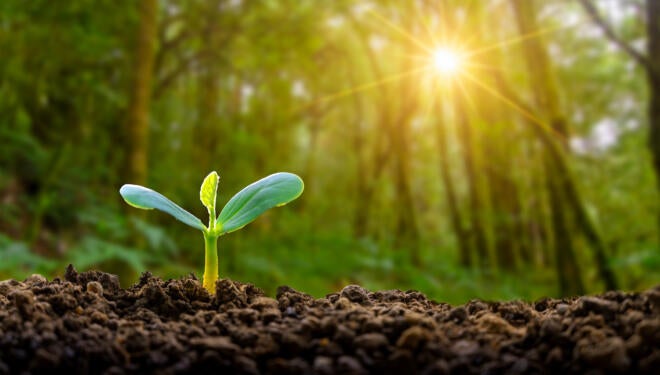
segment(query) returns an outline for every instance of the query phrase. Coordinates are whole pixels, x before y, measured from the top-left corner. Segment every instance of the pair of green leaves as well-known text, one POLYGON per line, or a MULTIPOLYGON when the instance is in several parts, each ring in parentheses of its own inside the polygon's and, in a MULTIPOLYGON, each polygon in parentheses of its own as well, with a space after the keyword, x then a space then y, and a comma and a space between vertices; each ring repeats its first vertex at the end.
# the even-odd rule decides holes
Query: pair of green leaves
POLYGON ((178 220, 192 227, 217 236, 240 229, 257 218, 260 214, 273 207, 284 205, 300 196, 304 188, 303 182, 297 175, 283 172, 273 174, 251 184, 233 196, 223 208, 217 218, 215 216, 216 200, 219 177, 214 170, 204 180, 200 189, 200 200, 207 209, 210 217, 208 227, 204 226, 201 220, 156 191, 137 185, 126 184, 121 187, 120 193, 125 201, 131 206, 142 209, 156 209, 169 214, 178 220))

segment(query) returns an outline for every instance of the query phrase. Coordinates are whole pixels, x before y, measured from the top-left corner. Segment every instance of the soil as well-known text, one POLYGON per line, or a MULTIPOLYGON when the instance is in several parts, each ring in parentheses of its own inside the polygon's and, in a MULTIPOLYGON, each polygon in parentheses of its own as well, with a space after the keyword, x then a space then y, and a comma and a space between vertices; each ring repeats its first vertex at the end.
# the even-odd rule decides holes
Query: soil
POLYGON ((146 272, 130 289, 121 289, 116 276, 96 271, 78 273, 69 265, 63 279, 48 280, 36 274, 21 282, 9 280, 0 282, 0 373, 121 373, 352 374, 413 374, 620 373, 660 373, 660 286, 641 293, 608 292, 602 295, 562 299, 544 299, 531 303, 518 301, 490 302, 475 300, 461 306, 433 302, 417 291, 368 291, 355 284, 319 299, 285 286, 279 288, 275 299, 267 297, 255 286, 229 280, 218 280, 216 296, 210 296, 193 275, 181 279, 164 281, 146 272))

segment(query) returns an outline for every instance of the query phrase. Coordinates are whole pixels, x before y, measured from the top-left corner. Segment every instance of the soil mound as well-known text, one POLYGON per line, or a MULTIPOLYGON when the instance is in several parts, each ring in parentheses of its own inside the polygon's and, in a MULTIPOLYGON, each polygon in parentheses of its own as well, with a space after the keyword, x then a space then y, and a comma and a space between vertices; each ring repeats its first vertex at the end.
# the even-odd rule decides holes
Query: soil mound
POLYGON ((320 300, 285 286, 279 288, 274 300, 252 285, 228 280, 218 280, 216 296, 210 296, 193 275, 182 279, 163 281, 147 272, 129 289, 121 289, 116 276, 96 271, 78 273, 69 265, 63 279, 48 280, 36 274, 21 282, 9 280, 0 282, 0 374, 65 372, 120 374, 124 373, 347 374, 419 374, 613 373, 658 373, 660 366, 660 286, 641 293, 608 292, 602 295, 563 299, 543 299, 533 303, 472 301, 460 307, 429 300, 420 292, 385 291, 371 292, 353 284, 320 300))

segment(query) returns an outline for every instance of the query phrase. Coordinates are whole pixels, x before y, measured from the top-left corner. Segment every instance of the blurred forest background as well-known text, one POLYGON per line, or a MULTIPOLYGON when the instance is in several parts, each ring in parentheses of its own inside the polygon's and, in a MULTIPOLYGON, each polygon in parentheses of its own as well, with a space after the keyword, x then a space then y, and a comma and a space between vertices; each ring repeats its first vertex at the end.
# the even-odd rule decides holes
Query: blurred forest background
POLYGON ((119 274, 126 287, 147 269, 164 278, 203 272, 202 234, 159 212, 141 212, 125 205, 117 191, 124 182, 151 186, 205 220, 206 211, 197 198, 200 183, 209 171, 217 170, 221 177, 218 197, 220 206, 246 184, 278 170, 300 174, 307 185, 302 197, 288 206, 271 211, 241 231, 219 238, 220 276, 253 283, 271 293, 283 283, 320 297, 353 282, 372 289, 417 289, 438 300, 458 303, 477 297, 487 299, 534 298, 599 292, 609 289, 639 290, 660 283, 660 0, 262 0, 66 0, 2 0, 0 10, 0 278, 24 278, 35 271, 54 278, 71 262, 80 270, 96 268, 119 274))

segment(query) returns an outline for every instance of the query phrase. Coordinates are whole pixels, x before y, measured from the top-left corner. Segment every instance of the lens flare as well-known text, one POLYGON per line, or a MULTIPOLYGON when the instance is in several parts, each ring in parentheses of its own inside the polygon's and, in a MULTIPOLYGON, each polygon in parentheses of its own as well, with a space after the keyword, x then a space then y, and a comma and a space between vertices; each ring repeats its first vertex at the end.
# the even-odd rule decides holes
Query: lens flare
POLYGON ((433 52, 432 57, 433 65, 437 71, 443 74, 451 74, 455 73, 460 69, 462 61, 462 57, 457 51, 447 48, 438 48, 433 52))

